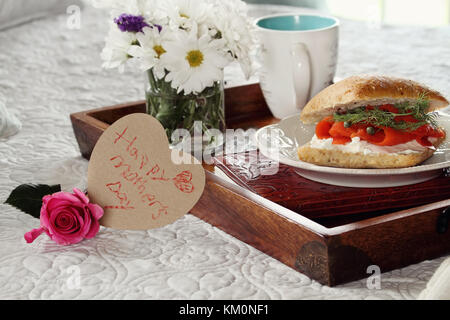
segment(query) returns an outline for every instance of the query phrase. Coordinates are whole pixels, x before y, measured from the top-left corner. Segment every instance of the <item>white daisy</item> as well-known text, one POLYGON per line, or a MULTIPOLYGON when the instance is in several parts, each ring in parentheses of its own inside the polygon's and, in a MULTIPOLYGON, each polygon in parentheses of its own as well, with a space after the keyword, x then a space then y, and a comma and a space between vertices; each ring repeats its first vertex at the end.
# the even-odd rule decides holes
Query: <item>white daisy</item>
POLYGON ((161 10, 165 12, 169 18, 170 24, 173 28, 181 27, 185 29, 191 29, 194 24, 201 25, 208 20, 213 9, 212 5, 208 1, 188 0, 167 0, 161 3, 161 10))
POLYGON ((255 35, 255 31, 253 25, 247 16, 247 5, 243 2, 239 0, 229 0, 225 1, 212 0, 216 2, 215 6, 216 10, 214 23, 217 29, 220 30, 221 37, 226 41, 226 45, 233 56, 239 62, 244 73, 247 78, 251 77, 252 69, 252 64, 250 54, 256 43, 254 35, 255 35))
POLYGON ((112 27, 106 40, 106 45, 101 54, 101 57, 104 62, 103 65, 104 68, 119 68, 120 73, 124 71, 124 67, 127 61, 131 58, 128 52, 132 45, 136 43, 136 34, 127 32, 121 32, 117 27, 112 27))
POLYGON ((229 49, 235 59, 239 62, 244 73, 248 79, 251 75, 252 71, 251 66, 251 59, 250 54, 252 49, 255 44, 255 39, 253 38, 249 29, 243 21, 237 21, 223 21, 220 29, 222 38, 226 41, 226 45, 229 49), (245 30, 247 32, 242 32, 241 30, 245 30))
POLYGON ((136 15, 143 15, 148 7, 148 2, 150 1, 144 0, 91 0, 92 5, 97 8, 106 8, 111 9, 111 14, 114 16, 119 15, 124 13, 136 15))
POLYGON ((212 86, 215 82, 223 79, 223 69, 230 61, 224 47, 225 40, 212 39, 207 33, 199 38, 197 36, 197 26, 193 24, 193 29, 189 32, 180 29, 174 33, 174 38, 165 44, 166 53, 161 56, 161 61, 169 73, 167 75, 165 79, 170 82, 172 87, 180 92, 184 90, 184 94, 197 93, 201 92, 207 87, 212 86))
POLYGON ((165 0, 97 0, 90 0, 93 6, 97 8, 105 8, 110 9, 110 13, 112 18, 116 18, 122 14, 127 14, 146 17, 144 18, 151 23, 156 23, 158 24, 167 23, 167 15, 161 8, 161 4, 165 4, 165 0))
POLYGON ((142 10, 143 14, 148 21, 153 24, 163 25, 167 25, 168 23, 169 18, 164 6, 167 0, 154 0, 150 1, 146 0, 142 6, 142 10))
POLYGON ((169 29, 165 28, 160 31, 156 26, 152 28, 148 27, 144 29, 142 33, 137 33, 136 36, 139 44, 131 46, 128 52, 130 56, 137 58, 140 62, 141 69, 145 71, 153 68, 155 75, 161 80, 165 75, 164 68, 160 62, 160 57, 166 53, 165 44, 169 39, 171 33, 169 29))

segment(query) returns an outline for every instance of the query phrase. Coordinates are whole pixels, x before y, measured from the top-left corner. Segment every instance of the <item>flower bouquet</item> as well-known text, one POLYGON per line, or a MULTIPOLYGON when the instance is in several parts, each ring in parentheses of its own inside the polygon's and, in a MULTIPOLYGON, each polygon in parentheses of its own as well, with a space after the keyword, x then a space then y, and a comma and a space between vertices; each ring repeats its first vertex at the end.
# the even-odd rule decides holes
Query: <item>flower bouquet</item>
POLYGON ((250 53, 255 43, 252 30, 252 23, 248 17, 246 4, 239 0, 135 0, 129 1, 107 0, 93 0, 96 7, 107 7, 111 9, 111 26, 102 55, 105 68, 118 68, 122 71, 127 63, 136 60, 147 76, 146 97, 148 113, 158 119, 166 130, 169 140, 173 144, 178 142, 174 130, 185 129, 192 135, 194 131, 194 124, 201 122, 202 134, 211 129, 225 130, 223 78, 225 66, 234 61, 238 61, 247 79, 252 73, 250 53))

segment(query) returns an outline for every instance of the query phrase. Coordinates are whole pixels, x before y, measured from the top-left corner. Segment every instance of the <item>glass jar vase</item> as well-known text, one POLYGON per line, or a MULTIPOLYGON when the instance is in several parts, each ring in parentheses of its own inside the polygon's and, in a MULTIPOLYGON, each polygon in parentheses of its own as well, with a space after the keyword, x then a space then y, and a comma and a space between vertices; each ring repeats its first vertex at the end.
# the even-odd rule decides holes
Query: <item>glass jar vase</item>
POLYGON ((146 94, 147 113, 159 120, 165 129, 169 141, 172 146, 176 145, 180 143, 180 137, 176 134, 174 134, 177 129, 184 129, 188 131, 193 138, 194 132, 194 125, 198 128, 200 125, 203 139, 203 144, 206 145, 213 143, 207 134, 208 130, 215 129, 224 132, 225 128, 224 92, 223 81, 216 82, 213 86, 205 88, 202 92, 194 94, 185 95, 184 92, 178 93, 176 89, 172 88, 170 83, 156 77, 152 69, 147 71, 146 94))

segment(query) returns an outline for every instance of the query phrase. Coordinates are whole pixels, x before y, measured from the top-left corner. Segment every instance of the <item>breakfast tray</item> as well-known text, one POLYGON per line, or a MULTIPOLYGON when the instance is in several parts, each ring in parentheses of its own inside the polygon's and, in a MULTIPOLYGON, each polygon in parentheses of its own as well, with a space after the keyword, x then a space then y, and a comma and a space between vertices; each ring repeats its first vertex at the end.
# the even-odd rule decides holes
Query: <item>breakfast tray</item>
MULTIPOLYGON (((207 182, 204 193, 195 207, 191 210, 192 214, 273 257, 323 284, 333 286, 370 276, 370 266, 377 266, 384 272, 448 254, 450 250, 450 232, 448 228, 450 216, 450 180, 444 172, 442 176, 431 181, 411 186, 382 189, 355 189, 332 186, 310 181, 293 173, 291 168, 280 164, 279 174, 271 176, 254 175, 268 166, 263 157, 258 158, 243 168, 236 159, 248 156, 244 153, 215 157, 215 165, 205 165, 207 182)), ((258 83, 225 89, 227 128, 258 128, 279 122, 271 114, 265 102, 258 83)), ((134 113, 146 113, 145 101, 120 105, 96 109, 71 115, 72 126, 83 157, 89 159, 96 142, 107 127, 123 116, 134 113)))

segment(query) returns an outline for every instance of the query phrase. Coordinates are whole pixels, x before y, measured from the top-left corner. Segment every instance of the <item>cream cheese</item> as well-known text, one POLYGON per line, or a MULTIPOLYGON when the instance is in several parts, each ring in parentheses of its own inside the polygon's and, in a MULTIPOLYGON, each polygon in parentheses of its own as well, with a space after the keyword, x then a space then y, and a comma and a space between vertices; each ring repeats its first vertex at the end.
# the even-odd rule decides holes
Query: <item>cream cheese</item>
POLYGON ((353 138, 352 141, 344 145, 332 145, 333 140, 332 138, 326 139, 319 139, 315 134, 310 143, 311 148, 319 149, 334 150, 338 150, 343 152, 354 153, 361 153, 365 155, 374 154, 408 154, 421 153, 430 148, 429 147, 425 147, 420 144, 415 140, 410 141, 410 142, 393 146, 379 146, 369 143, 366 141, 362 140, 358 137, 353 138))

